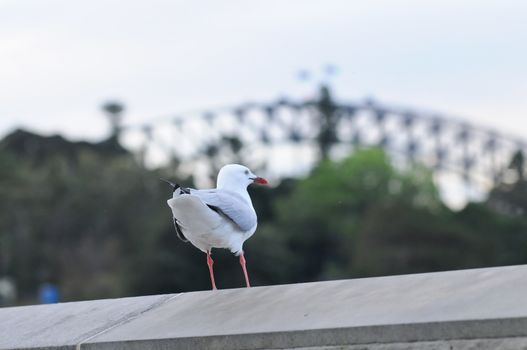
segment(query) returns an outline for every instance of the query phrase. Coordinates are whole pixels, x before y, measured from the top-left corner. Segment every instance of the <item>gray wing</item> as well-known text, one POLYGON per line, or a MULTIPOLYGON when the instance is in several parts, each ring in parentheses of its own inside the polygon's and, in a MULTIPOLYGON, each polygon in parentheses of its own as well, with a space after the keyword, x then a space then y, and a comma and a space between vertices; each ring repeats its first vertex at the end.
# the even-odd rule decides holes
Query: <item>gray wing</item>
POLYGON ((254 227, 257 223, 257 219, 256 214, 252 206, 243 200, 243 198, 236 193, 224 190, 195 190, 191 189, 190 194, 199 198, 212 209, 220 212, 231 220, 243 231, 248 231, 254 227))

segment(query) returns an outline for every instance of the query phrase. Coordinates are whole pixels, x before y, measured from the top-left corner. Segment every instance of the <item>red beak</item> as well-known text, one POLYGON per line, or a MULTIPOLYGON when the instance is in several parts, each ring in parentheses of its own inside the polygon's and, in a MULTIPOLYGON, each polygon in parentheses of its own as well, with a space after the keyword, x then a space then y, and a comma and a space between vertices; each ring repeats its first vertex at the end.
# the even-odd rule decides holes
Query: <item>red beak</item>
POLYGON ((268 184, 268 181, 265 179, 261 177, 256 177, 253 182, 259 184, 264 185, 268 184))

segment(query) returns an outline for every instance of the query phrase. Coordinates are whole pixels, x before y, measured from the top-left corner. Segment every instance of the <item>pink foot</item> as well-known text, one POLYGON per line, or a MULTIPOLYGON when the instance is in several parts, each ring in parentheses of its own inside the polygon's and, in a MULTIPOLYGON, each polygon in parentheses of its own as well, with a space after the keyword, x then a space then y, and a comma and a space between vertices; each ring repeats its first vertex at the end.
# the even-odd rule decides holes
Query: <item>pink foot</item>
POLYGON ((247 289, 248 288, 250 288, 250 284, 248 275, 246 267, 246 261, 244 257, 244 254, 242 253, 239 258, 240 264, 242 267, 245 279, 247 289))
POLYGON ((214 263, 211 257, 211 252, 209 251, 207 251, 207 264, 209 268, 209 270, 212 286, 212 290, 217 290, 216 286, 215 281, 213 270, 213 263, 214 263))

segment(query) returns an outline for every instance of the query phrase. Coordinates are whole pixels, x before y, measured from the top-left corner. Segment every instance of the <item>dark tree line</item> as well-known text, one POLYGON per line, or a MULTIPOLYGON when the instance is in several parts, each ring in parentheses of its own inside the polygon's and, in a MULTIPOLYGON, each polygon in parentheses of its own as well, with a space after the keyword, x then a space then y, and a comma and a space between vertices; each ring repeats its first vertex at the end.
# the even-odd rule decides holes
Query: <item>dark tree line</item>
MULTIPOLYGON (((254 285, 261 285, 432 271, 527 263, 527 187, 522 156, 517 156, 510 166, 515 175, 514 181, 497 185, 484 203, 470 203, 461 211, 453 211, 443 204, 433 183, 430 171, 418 166, 402 171, 395 168, 380 149, 365 149, 337 162, 325 156, 306 178, 284 179, 276 188, 252 188, 251 193, 259 218, 259 230, 245 245, 249 269, 254 285)), ((9 278, 14 281, 18 291, 17 303, 35 302, 38 288, 44 281, 59 285, 62 301, 188 291, 210 288, 204 254, 177 239, 166 202, 171 193, 159 177, 174 177, 174 173, 165 168, 145 169, 134 155, 119 147, 118 142, 94 144, 70 142, 59 137, 49 139, 19 132, 0 141, 0 278, 9 278)), ((218 250, 214 252, 218 286, 222 288, 243 286, 243 278, 236 259, 229 252, 218 250)), ((211 169, 218 167, 216 154, 226 148, 236 160, 237 140, 223 140, 223 145, 210 145, 206 151, 211 159, 211 169)), ((192 179, 176 175, 176 181, 192 187, 192 179)))

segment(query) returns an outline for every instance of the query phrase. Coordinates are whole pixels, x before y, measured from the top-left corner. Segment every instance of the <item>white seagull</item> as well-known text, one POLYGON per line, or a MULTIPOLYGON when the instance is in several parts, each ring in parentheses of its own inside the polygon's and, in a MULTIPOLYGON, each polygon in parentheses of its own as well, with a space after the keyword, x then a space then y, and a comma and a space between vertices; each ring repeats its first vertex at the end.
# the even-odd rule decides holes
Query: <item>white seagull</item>
POLYGON ((253 183, 262 184, 267 184, 267 180, 257 176, 247 167, 237 164, 231 164, 221 167, 217 179, 217 187, 214 189, 200 190, 182 187, 167 180, 161 179, 173 186, 173 198, 169 199, 167 202, 172 211, 175 229, 178 237, 184 241, 188 241, 196 247, 207 254, 207 260, 213 291, 216 287, 213 270, 213 262, 211 255, 211 248, 226 248, 238 256, 245 277, 246 287, 250 286, 243 250, 243 243, 255 233, 257 226, 257 217, 247 190, 248 186, 253 183))

